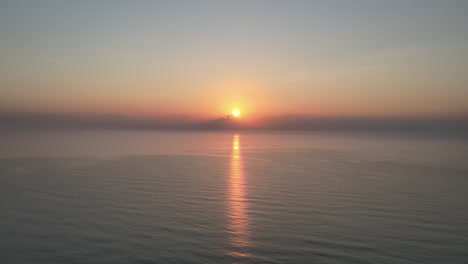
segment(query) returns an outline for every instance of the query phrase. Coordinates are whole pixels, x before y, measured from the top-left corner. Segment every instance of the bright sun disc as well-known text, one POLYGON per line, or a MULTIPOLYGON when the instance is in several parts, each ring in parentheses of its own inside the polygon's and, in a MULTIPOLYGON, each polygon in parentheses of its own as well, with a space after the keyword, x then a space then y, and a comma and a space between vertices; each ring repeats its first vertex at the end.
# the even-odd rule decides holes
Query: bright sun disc
POLYGON ((237 109, 233 109, 232 111, 232 115, 236 117, 239 117, 240 115, 240 111, 237 109))

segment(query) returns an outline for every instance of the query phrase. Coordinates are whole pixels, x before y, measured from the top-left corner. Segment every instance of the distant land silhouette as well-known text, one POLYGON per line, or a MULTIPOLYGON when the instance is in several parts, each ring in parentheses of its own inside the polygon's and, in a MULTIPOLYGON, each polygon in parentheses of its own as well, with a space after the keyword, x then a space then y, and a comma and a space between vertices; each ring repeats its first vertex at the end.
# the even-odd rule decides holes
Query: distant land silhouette
POLYGON ((201 122, 194 125, 193 128, 198 129, 224 129, 222 130, 228 129, 232 129, 247 128, 242 126, 242 122, 241 122, 236 118, 231 115, 226 115, 226 116, 218 118, 213 120, 209 120, 205 122, 201 122))
POLYGON ((447 118, 388 118, 366 117, 318 117, 296 116, 267 117, 250 120, 239 119, 228 115, 209 120, 202 120, 184 116, 160 117, 149 118, 137 117, 129 117, 118 115, 106 115, 94 116, 58 114, 3 112, 0 116, 0 129, 7 130, 70 129, 116 129, 139 130, 224 130, 287 130, 308 131, 319 130, 342 131, 380 131, 451 132, 468 135, 468 117, 462 116, 447 118))

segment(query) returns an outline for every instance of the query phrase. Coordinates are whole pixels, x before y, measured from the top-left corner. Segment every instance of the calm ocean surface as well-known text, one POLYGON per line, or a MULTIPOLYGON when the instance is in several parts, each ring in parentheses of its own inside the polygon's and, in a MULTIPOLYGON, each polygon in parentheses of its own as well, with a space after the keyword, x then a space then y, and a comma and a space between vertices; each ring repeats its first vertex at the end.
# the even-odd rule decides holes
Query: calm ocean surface
POLYGON ((180 133, 158 132, 93 132, 3 133, 0 138, 0 263, 294 263, 468 263, 468 140, 442 137, 332 133, 180 133))

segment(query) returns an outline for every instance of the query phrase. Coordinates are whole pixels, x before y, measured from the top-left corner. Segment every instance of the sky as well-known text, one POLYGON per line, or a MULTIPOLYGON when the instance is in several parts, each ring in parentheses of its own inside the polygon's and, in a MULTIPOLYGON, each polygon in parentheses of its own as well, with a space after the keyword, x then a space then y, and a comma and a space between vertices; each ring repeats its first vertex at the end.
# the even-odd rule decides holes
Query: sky
POLYGON ((468 1, 412 0, 375 0, 277 1, 273 0, 199 1, 90 0, 70 1, 0 0, 0 112, 15 112, 118 115, 147 117, 180 115, 210 118, 230 113, 233 108, 239 108, 243 116, 337 116, 402 117, 455 116, 468 114, 468 1))

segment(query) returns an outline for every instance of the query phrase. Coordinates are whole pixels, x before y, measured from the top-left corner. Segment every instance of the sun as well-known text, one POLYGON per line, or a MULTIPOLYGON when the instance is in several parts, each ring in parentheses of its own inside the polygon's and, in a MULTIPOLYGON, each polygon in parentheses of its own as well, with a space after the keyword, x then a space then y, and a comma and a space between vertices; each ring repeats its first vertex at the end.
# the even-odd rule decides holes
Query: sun
POLYGON ((235 117, 239 117, 240 116, 240 112, 239 109, 233 109, 232 111, 232 115, 235 117))

